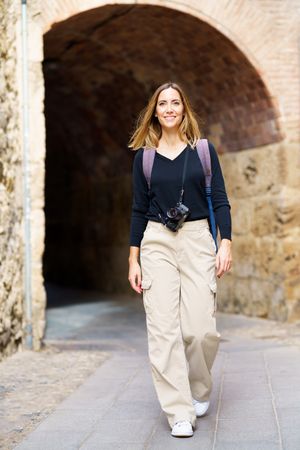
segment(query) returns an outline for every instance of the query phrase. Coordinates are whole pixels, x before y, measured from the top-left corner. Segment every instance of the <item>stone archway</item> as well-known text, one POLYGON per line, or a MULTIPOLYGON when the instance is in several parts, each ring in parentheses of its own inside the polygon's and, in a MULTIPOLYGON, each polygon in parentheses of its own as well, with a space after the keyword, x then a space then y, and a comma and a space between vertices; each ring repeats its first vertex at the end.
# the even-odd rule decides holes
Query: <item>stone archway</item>
POLYGON ((113 5, 91 10, 74 16, 53 26, 44 37, 45 110, 47 137, 46 176, 46 247, 44 265, 46 278, 61 283, 100 289, 106 292, 128 292, 126 257, 128 250, 128 228, 131 202, 130 179, 132 154, 125 149, 135 116, 157 85, 169 79, 174 79, 184 85, 193 100, 194 106, 204 120, 204 131, 214 142, 220 153, 232 152, 261 145, 271 144, 281 139, 276 112, 266 88, 255 70, 246 58, 226 37, 210 26, 189 15, 170 9, 157 6, 113 5), (181 31, 180 40, 173 39, 174 22, 181 31))
MULTIPOLYGON (((92 105, 90 109, 73 98, 74 109, 68 111, 71 117, 94 136, 89 143, 85 139, 84 144, 95 157, 90 163, 93 177, 77 177, 74 191, 80 192, 79 186, 87 186, 86 198, 94 200, 97 170, 108 179, 116 166, 114 159, 121 162, 122 179, 120 191, 113 192, 112 201, 128 213, 128 204, 124 201, 128 193, 130 158, 124 146, 121 161, 119 152, 130 124, 155 84, 173 76, 179 61, 190 79, 188 84, 184 75, 176 75, 177 81, 182 82, 194 99, 195 106, 206 120, 206 133, 219 149, 235 217, 235 251, 239 264, 223 284, 223 294, 219 296, 220 306, 223 310, 239 312, 284 320, 297 315, 297 300, 293 290, 289 286, 289 304, 287 300, 287 274, 282 272, 283 257, 273 259, 267 254, 271 247, 273 252, 290 246, 288 229, 296 226, 295 218, 287 227, 285 206, 286 189, 297 189, 296 185, 290 183, 291 171, 287 169, 287 160, 291 157, 298 138, 296 125, 298 110, 289 109, 290 115, 279 116, 277 105, 288 64, 282 65, 280 78, 276 76, 278 69, 270 54, 270 47, 263 38, 273 27, 272 17, 242 0, 228 6, 226 1, 201 3, 201 7, 193 7, 187 2, 162 2, 163 9, 146 0, 134 5, 125 4, 110 6, 105 2, 94 0, 64 2, 63 8, 58 0, 52 0, 32 9, 33 23, 32 36, 36 37, 48 32, 46 36, 44 71, 48 89, 55 78, 55 71, 70 69, 68 83, 53 91, 54 97, 63 92, 64 100, 70 100, 70 93, 79 81, 81 100, 85 96, 92 105), (163 36, 163 41, 158 40, 153 48, 163 54, 168 38, 163 32, 164 28, 177 31, 177 22, 185 26, 189 40, 177 32, 178 46, 189 51, 180 53, 173 52, 163 72, 155 68, 157 53, 148 53, 146 59, 149 70, 145 72, 141 52, 136 59, 129 46, 131 30, 136 37, 135 48, 139 46, 138 31, 132 22, 129 29, 126 21, 132 13, 138 21, 142 19, 142 11, 148 11, 155 23, 163 20, 163 27, 157 31, 163 36), (121 79, 126 87, 131 80, 136 107, 125 111, 131 116, 128 122, 122 119, 120 127, 110 129, 106 135, 98 124, 107 124, 108 114, 103 115, 99 98, 106 95, 113 82, 121 79), (87 44, 89 38, 92 47, 105 59, 107 82, 103 73, 98 87, 99 67, 91 60, 87 44), (88 83, 83 82, 86 73, 76 59, 76 51, 89 68, 88 83), (120 49, 120 43, 124 44, 124 54, 119 58, 108 49, 120 49), (109 25, 114 21, 125 20, 116 33, 109 25), (95 154, 97 137, 103 144, 102 156, 95 154), (89 120, 79 121, 75 110, 83 112, 89 120), (200 76, 201 64, 205 63, 205 76, 200 76), (254 18, 258 19, 254 33, 251 28, 254 18), (110 39, 110 48, 103 46, 104 39, 110 39), (87 37, 88 33, 102 38, 97 40, 87 37), (110 33, 100 36, 106 26, 110 33), (115 150, 113 159, 108 147, 115 150), (204 57, 200 63, 197 51, 204 57), (199 34, 197 40, 191 30, 199 34), (36 21, 37 11, 42 14, 36 21), (237 120, 240 127, 233 127, 237 120), (258 215, 263 219, 257 224, 258 215)), ((40 231, 35 237, 33 244, 35 267, 33 277, 35 322, 40 323, 36 328, 36 343, 42 335, 43 319, 41 264, 44 214, 38 201, 33 211, 33 226, 40 231)), ((38 189, 42 186, 43 166, 43 125, 32 139, 35 148, 40 148, 40 154, 32 156, 38 189)), ((39 66, 41 54, 32 54, 32 65, 36 67, 31 82, 32 87, 41 77, 39 66)), ((291 101, 295 84, 291 83, 280 97, 281 107, 291 101)), ((58 129, 59 137, 67 149, 72 142, 79 149, 74 133, 65 132, 72 139, 64 141, 61 122, 58 129)), ((114 251, 117 256, 127 254, 127 245, 119 234, 114 251)), ((122 88, 122 96, 113 98, 114 104, 131 99, 133 94, 122 88)), ((41 89, 34 93, 32 103, 40 108, 44 97, 41 89)), ((75 159, 62 160, 63 164, 71 162, 78 169, 83 160, 77 150, 75 159)), ((51 100, 46 98, 46 110, 48 125, 51 130, 51 100)), ((112 243, 112 234, 106 240, 102 231, 97 230, 93 236, 102 236, 99 243, 112 243)), ((43 124, 43 115, 31 114, 32 123, 43 124)), ((281 48, 282 30, 274 34, 277 48, 281 48)), ((48 144, 53 149, 54 134, 47 133, 48 144)), ((146 40, 152 42, 152 30, 148 30, 146 40)), ((65 103, 61 103, 61 112, 68 110, 65 103)), ((144 33, 149 24, 144 17, 144 33)), ((56 167, 53 157, 49 167, 56 167)), ((111 110, 106 102, 106 112, 111 110)), ((52 188, 48 185, 48 195, 52 188)))

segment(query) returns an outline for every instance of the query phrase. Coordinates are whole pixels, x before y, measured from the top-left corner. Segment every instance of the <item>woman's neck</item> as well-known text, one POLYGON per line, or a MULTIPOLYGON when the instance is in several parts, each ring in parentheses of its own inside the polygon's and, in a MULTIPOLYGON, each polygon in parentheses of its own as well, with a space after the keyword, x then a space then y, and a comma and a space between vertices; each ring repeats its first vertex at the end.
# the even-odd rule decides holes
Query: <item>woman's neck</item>
POLYGON ((177 130, 162 130, 162 135, 159 141, 160 146, 167 148, 173 148, 181 144, 186 143, 180 137, 177 130))

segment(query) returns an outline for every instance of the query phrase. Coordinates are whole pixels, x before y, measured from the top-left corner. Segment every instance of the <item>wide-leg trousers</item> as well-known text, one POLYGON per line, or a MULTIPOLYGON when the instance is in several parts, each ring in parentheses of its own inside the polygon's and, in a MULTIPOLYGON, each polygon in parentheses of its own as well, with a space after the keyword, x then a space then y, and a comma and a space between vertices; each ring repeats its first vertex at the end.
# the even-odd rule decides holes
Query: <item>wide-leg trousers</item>
POLYGON ((216 328, 217 286, 215 270, 215 245, 206 219, 184 222, 183 227, 176 232, 171 231, 159 222, 148 221, 140 247, 140 258, 142 273, 143 303, 145 308, 148 342, 148 351, 153 381, 158 399, 171 427, 179 420, 188 420, 195 426, 196 418, 192 398, 201 401, 208 401, 212 388, 211 369, 217 352, 221 335, 216 328))

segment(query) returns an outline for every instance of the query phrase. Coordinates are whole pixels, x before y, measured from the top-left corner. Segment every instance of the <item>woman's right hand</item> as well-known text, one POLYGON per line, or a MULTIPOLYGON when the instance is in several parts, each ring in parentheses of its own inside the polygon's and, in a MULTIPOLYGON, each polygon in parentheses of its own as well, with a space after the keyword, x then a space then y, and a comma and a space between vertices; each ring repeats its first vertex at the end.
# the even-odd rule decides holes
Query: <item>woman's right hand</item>
POLYGON ((137 260, 133 260, 135 261, 129 261, 129 272, 128 279, 133 290, 140 294, 142 293, 141 282, 141 269, 139 264, 137 260))

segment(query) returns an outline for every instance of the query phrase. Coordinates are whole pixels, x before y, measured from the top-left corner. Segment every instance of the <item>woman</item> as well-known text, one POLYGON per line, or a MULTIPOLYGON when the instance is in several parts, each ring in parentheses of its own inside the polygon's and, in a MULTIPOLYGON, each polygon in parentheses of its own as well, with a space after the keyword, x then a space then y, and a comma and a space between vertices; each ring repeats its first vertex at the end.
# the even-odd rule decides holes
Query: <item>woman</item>
POLYGON ((146 316, 149 355, 154 385, 162 408, 166 414, 174 437, 192 436, 197 417, 204 415, 209 407, 209 397, 212 387, 211 370, 221 337, 216 328, 216 277, 220 277, 231 268, 231 224, 230 207, 217 154, 213 146, 209 143, 212 171, 212 199, 216 222, 220 232, 221 242, 217 254, 208 223, 209 213, 204 188, 204 173, 195 146, 200 133, 196 119, 187 97, 179 85, 171 82, 158 87, 140 117, 128 146, 136 151, 133 167, 133 199, 130 238, 129 273, 128 278, 133 289, 139 294, 143 293, 143 300, 146 316), (173 230, 174 221, 170 220, 170 208, 174 208, 184 187, 182 202, 188 211, 180 228, 173 230), (150 191, 143 170, 143 152, 149 151, 148 147, 156 149, 151 178, 150 191), (186 177, 182 175, 186 164, 186 177))

